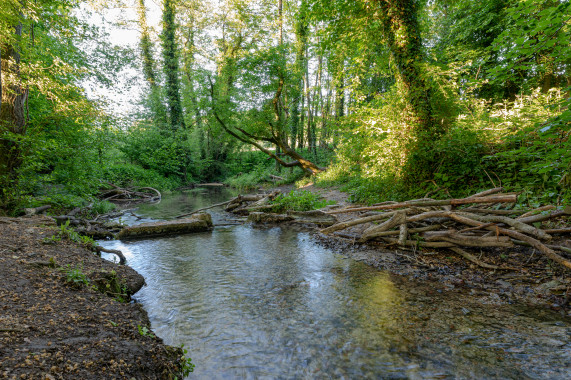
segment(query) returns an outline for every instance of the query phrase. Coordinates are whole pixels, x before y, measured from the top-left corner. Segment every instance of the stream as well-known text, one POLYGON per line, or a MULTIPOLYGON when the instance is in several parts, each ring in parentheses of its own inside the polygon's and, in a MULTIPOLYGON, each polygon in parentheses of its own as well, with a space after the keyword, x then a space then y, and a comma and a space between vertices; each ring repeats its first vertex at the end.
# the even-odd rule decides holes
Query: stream
MULTIPOLYGON (((324 378, 347 379, 468 379, 480 378, 535 379, 571 379, 571 320, 548 310, 483 301, 468 289, 436 291, 428 285, 392 275, 330 251, 314 242, 310 233, 289 228, 254 228, 246 224, 231 225, 235 217, 217 209, 209 210, 217 227, 212 232, 144 240, 99 242, 107 248, 121 250, 127 258, 127 264, 144 276, 148 284, 133 297, 143 305, 151 320, 153 331, 169 345, 184 345, 196 368, 188 379, 309 379, 324 378)), ((233 195, 228 189, 198 190, 165 196, 160 204, 140 206, 136 212, 141 218, 122 218, 129 224, 172 218, 177 215, 229 199, 233 195)))

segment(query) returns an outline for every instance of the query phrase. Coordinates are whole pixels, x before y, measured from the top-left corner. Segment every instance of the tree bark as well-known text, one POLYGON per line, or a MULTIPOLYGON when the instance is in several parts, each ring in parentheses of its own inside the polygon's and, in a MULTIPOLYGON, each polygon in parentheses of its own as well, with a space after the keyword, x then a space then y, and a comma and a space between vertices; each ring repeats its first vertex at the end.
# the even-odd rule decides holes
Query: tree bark
POLYGON ((166 111, 163 105, 161 97, 161 90, 157 82, 156 77, 155 68, 157 65, 153 57, 152 48, 152 44, 149 33, 149 29, 146 17, 146 9, 144 0, 139 0, 137 6, 139 21, 141 32, 140 45, 144 77, 150 88, 150 106, 153 117, 161 124, 166 124, 167 120, 166 111))
POLYGON ((178 51, 175 38, 176 29, 175 16, 175 5, 173 0, 164 0, 163 9, 163 31, 162 38, 163 46, 164 68, 166 79, 166 90, 167 100, 170 116, 170 122, 172 130, 184 129, 185 125, 183 116, 183 112, 180 95, 179 70, 178 58, 177 53, 178 51))
POLYGON ((378 7, 374 10, 381 22, 383 33, 391 53, 392 58, 396 67, 396 76, 400 85, 406 101, 409 106, 409 114, 412 119, 413 133, 417 140, 413 147, 415 149, 438 138, 443 132, 442 128, 438 125, 431 102, 432 94, 431 86, 426 79, 426 75, 422 67, 423 58, 421 36, 417 13, 417 2, 413 0, 377 0, 378 7))
MULTIPOLYGON (((0 112, 0 184, 2 188, 8 188, 12 186, 17 179, 17 172, 22 163, 21 148, 19 138, 26 134, 27 118, 27 114, 28 90, 21 81, 20 70, 20 55, 17 45, 5 44, 0 46, 0 77, 1 89, 0 93, 1 97, 0 112)), ((18 23, 14 28, 14 32, 17 41, 22 35, 22 24, 18 23)), ((3 191, 0 195, 0 200, 4 200, 5 194, 3 191)))

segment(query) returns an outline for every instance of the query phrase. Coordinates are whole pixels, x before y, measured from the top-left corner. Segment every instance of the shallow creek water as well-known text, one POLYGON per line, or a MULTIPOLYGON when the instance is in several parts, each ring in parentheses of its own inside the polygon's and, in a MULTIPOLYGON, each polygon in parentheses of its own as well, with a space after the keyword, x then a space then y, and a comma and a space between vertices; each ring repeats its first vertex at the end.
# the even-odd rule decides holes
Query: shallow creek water
MULTIPOLYGON (((147 285, 135 297, 148 312, 154 332, 170 345, 184 344, 197 368, 189 379, 312 379, 316 378, 355 379, 450 379, 454 378, 571 379, 571 321, 556 313, 514 305, 497 305, 470 295, 469 291, 435 291, 429 286, 397 277, 334 253, 316 244, 309 233, 281 227, 260 229, 245 225, 224 225, 207 233, 132 241, 110 241, 102 243, 108 248, 122 250, 131 266, 145 277, 147 285)), ((159 205, 142 205, 136 212, 145 219, 127 219, 128 223, 171 218, 179 214, 229 199, 231 195, 227 190, 187 192, 166 197, 159 205)), ((212 213, 215 224, 227 224, 233 217, 216 209, 212 213)))

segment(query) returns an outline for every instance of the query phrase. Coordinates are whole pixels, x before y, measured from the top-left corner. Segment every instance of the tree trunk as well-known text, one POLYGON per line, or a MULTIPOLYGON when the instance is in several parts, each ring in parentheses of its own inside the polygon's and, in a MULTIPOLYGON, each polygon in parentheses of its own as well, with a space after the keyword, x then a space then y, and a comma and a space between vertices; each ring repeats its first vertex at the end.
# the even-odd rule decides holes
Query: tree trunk
POLYGON ((153 57, 152 48, 152 43, 150 39, 149 30, 146 17, 146 9, 144 0, 139 0, 137 7, 141 32, 140 44, 143 67, 143 72, 145 80, 149 83, 150 89, 150 106, 153 116, 158 123, 165 125, 167 121, 166 111, 163 105, 161 97, 161 89, 157 83, 155 69, 157 65, 153 57))
POLYGON ((415 0, 377 0, 379 10, 378 14, 382 24, 382 28, 397 70, 396 74, 397 78, 409 107, 409 111, 414 127, 414 132, 420 144, 432 142, 442 134, 442 130, 435 119, 431 101, 432 93, 430 85, 427 81, 421 65, 423 61, 421 37, 417 16, 417 6, 415 0))
MULTIPOLYGON (((0 184, 3 189, 13 186, 17 178, 17 172, 22 162, 20 141, 20 137, 26 135, 28 90, 22 83, 20 75, 20 54, 16 46, 8 45, 3 45, 0 51, 0 94, 1 98, 0 113, 0 184)), ((14 34, 19 38, 22 34, 22 24, 20 23, 14 27, 14 34)), ((0 192, 0 200, 4 200, 5 192, 0 192)))
POLYGON ((163 28, 162 39, 163 47, 164 69, 166 80, 166 90, 167 100, 170 116, 170 122, 172 130, 184 129, 185 125, 183 117, 183 113, 180 95, 180 86, 178 74, 179 74, 178 51, 175 36, 176 31, 175 14, 175 5, 173 0, 164 0, 163 9, 163 28))

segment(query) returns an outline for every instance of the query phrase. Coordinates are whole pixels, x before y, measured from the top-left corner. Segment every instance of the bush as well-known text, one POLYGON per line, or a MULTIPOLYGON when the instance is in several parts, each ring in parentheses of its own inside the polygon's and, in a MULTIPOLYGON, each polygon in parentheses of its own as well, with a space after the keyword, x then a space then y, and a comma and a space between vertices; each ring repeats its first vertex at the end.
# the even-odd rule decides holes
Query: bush
POLYGON ((251 171, 245 173, 241 173, 225 180, 224 183, 232 187, 245 190, 256 188, 264 184, 269 184, 276 186, 293 183, 305 175, 301 168, 283 168, 279 172, 276 170, 275 161, 266 159, 265 162, 260 163, 251 169, 251 171), (271 179, 271 175, 283 177, 285 179, 283 180, 276 181, 271 179))
POLYGON ((569 138, 571 131, 571 99, 564 99, 564 94, 557 90, 553 90, 548 94, 541 94, 538 89, 533 95, 519 97, 513 106, 515 112, 502 115, 503 122, 511 126, 503 140, 495 146, 494 152, 484 157, 483 164, 486 170, 500 178, 503 185, 511 190, 524 193, 531 203, 555 203, 560 204, 571 200, 571 182, 569 177, 571 172, 571 142, 569 138))
POLYGON ((148 186, 160 189, 161 190, 172 190, 181 186, 182 182, 180 178, 176 177, 164 177, 156 171, 149 169, 145 169, 139 166, 131 164, 115 164, 105 168, 102 174, 104 179, 120 187, 144 187, 148 186))
POLYGON ((326 205, 335 204, 335 202, 322 199, 319 195, 305 190, 293 190, 287 194, 280 194, 270 203, 274 205, 273 210, 277 212, 290 211, 308 211, 322 208, 326 206, 326 205))

